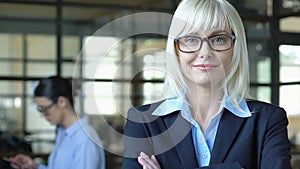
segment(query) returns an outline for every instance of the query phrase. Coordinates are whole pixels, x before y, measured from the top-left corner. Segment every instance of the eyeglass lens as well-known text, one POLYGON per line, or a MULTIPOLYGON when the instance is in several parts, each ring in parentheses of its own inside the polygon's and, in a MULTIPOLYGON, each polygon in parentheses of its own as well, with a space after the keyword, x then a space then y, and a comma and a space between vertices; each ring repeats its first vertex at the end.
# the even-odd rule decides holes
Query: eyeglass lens
POLYGON ((46 113, 48 110, 49 109, 56 103, 51 103, 50 105, 46 106, 37 106, 37 110, 41 113, 46 113))
POLYGON ((182 52, 194 52, 200 50, 200 49, 202 45, 203 41, 207 41, 211 49, 218 51, 222 51, 230 49, 235 38, 233 35, 223 34, 219 34, 221 35, 216 35, 205 38, 201 38, 196 36, 187 36, 179 38, 177 43, 179 48, 182 52))

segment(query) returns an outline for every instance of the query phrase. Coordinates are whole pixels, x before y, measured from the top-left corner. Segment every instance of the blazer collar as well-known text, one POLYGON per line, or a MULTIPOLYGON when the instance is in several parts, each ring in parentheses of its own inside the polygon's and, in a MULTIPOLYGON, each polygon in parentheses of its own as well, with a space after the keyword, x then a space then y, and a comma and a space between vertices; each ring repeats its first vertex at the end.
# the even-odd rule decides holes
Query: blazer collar
MULTIPOLYGON (((177 111, 178 110, 183 110, 183 114, 186 114, 183 116, 189 116, 185 113, 189 112, 189 105, 186 100, 185 97, 181 96, 179 97, 177 97, 169 98, 165 100, 153 111, 152 115, 157 116, 164 116, 172 113, 177 111)), ((220 111, 224 108, 228 109, 229 111, 237 116, 244 118, 246 117, 250 117, 251 115, 251 113, 248 107, 246 100, 244 98, 239 104, 239 105, 241 109, 236 108, 236 106, 227 98, 229 97, 225 95, 223 99, 222 104, 219 111, 220 111)), ((188 117, 187 120, 190 118, 192 117, 188 117)))
POLYGON ((172 141, 175 146, 176 151, 179 159, 182 165, 181 168, 179 165, 178 168, 188 169, 195 168, 198 166, 198 165, 193 142, 191 131, 191 124, 187 121, 180 115, 180 111, 175 112, 177 113, 173 113, 168 116, 167 115, 164 119, 165 124, 168 129, 169 134, 172 141))
MULTIPOLYGON (((198 167, 197 157, 196 157, 191 131, 191 124, 187 121, 181 116, 179 111, 175 112, 165 117, 164 120, 165 124, 168 129, 169 135, 172 141, 175 146, 176 151, 183 168, 189 169, 198 167)), ((239 130, 241 129, 245 118, 238 117, 236 116, 226 109, 225 108, 220 121, 212 153, 211 157, 210 164, 221 163, 225 158, 231 148, 234 141, 238 135, 239 130)))
POLYGON ((210 164, 223 162, 222 161, 224 160, 234 141, 238 135, 239 130, 242 128, 242 125, 245 120, 245 118, 241 118, 236 116, 226 109, 225 108, 219 124, 218 129, 215 140, 210 162, 210 164))

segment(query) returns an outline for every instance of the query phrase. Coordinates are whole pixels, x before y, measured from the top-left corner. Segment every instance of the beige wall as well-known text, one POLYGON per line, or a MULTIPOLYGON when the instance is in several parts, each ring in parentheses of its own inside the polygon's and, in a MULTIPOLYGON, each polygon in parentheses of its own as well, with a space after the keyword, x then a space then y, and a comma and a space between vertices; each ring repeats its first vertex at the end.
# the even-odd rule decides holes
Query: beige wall
POLYGON ((292 139, 290 138, 295 137, 296 140, 295 141, 296 144, 299 145, 300 148, 300 116, 289 116, 288 118, 289 122, 288 129, 289 138, 292 139))

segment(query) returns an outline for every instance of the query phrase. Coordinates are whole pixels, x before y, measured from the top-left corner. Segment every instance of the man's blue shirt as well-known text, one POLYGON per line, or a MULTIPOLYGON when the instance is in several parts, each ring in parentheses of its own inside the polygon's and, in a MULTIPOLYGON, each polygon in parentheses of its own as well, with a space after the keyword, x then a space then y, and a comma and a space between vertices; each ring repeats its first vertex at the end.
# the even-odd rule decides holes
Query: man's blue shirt
POLYGON ((82 119, 82 120, 78 121, 70 126, 70 127, 66 129, 61 126, 58 127, 54 150, 51 153, 48 160, 48 166, 44 165, 39 165, 37 169, 65 169, 69 168, 76 169, 105 169, 105 160, 104 151, 102 148, 101 140, 99 139, 98 135, 94 129, 89 125, 87 117, 82 119))

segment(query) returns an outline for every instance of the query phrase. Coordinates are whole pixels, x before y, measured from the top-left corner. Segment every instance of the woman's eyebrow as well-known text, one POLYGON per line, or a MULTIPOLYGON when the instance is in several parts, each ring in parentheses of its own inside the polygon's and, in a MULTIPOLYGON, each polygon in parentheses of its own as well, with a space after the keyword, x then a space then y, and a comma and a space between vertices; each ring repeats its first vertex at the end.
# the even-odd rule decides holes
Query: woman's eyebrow
POLYGON ((223 30, 217 30, 212 32, 211 32, 209 36, 222 33, 229 33, 227 31, 223 30))
MULTIPOLYGON (((208 33, 210 34, 204 35, 207 37, 213 36, 218 34, 227 33, 229 33, 227 31, 223 30, 215 30, 215 31, 208 33)), ((185 36, 195 36, 199 37, 200 34, 198 33, 192 33, 185 36)))

